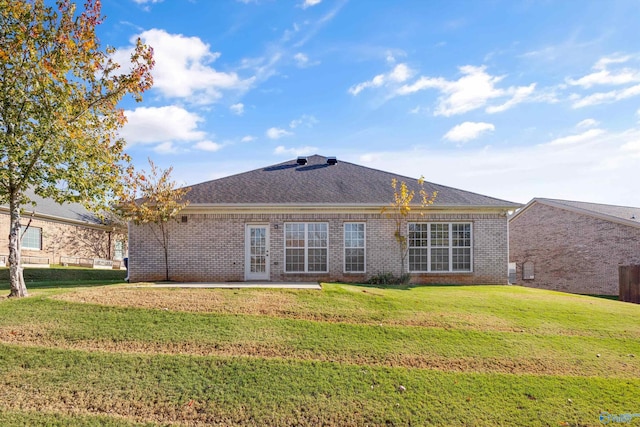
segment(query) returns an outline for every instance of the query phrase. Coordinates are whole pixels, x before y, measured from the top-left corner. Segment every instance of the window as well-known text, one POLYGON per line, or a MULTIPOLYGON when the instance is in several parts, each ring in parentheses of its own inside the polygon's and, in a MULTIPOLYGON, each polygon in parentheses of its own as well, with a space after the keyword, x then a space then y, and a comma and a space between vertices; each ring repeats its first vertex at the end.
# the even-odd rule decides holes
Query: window
POLYGON ((526 280, 534 280, 535 277, 534 272, 534 263, 531 261, 527 261, 523 263, 523 279, 526 280))
POLYGON ((120 240, 116 240, 114 246, 114 260, 122 260, 124 256, 124 242, 120 240))
POLYGON ((285 272, 327 272, 328 232, 328 223, 285 223, 285 272))
POLYGON ((22 226, 21 231, 22 239, 21 246, 23 249, 36 250, 42 250, 42 229, 35 227, 28 227, 22 226))
POLYGON ((470 272, 472 264, 471 223, 409 223, 408 246, 409 271, 414 272, 470 272))
POLYGON ((347 273, 360 273, 365 272, 365 223, 344 223, 344 271, 347 273))

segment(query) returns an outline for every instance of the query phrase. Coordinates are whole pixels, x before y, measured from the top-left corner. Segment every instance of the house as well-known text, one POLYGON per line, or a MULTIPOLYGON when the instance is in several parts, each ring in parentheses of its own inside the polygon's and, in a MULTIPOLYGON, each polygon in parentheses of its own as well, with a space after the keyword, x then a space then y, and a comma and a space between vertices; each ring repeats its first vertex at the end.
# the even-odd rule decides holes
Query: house
POLYGON ((509 219, 510 261, 516 264, 516 283, 520 285, 580 294, 617 295, 619 288, 618 265, 640 264, 640 208, 540 198, 535 198, 509 219))
MULTIPOLYGON (((170 249, 168 259, 171 281, 337 281, 362 282, 381 273, 401 274, 400 253, 394 236, 395 222, 380 210, 394 199, 391 182, 394 178, 419 191, 417 180, 339 160, 334 157, 314 155, 195 185, 186 196, 190 203, 169 226, 170 249)), ((406 265, 413 283, 506 284, 508 258, 507 213, 521 206, 514 203, 432 183, 424 183, 426 192, 438 191, 435 203, 422 212, 416 206, 402 226, 408 234, 408 253, 406 265)), ((151 281, 164 279, 164 253, 154 234, 153 224, 136 225, 129 223, 129 276, 131 281, 151 281)))
MULTIPOLYGON (((79 203, 58 204, 54 200, 42 198, 29 189, 26 194, 36 205, 24 205, 21 221, 23 228, 21 259, 23 265, 46 266, 53 264, 67 264, 97 267, 120 267, 121 261, 126 254, 126 234, 105 223, 79 203)), ((7 237, 10 229, 10 213, 7 205, 0 205, 0 235, 7 237)), ((8 237, 3 251, 0 248, 0 264, 4 266, 8 260, 8 237)))

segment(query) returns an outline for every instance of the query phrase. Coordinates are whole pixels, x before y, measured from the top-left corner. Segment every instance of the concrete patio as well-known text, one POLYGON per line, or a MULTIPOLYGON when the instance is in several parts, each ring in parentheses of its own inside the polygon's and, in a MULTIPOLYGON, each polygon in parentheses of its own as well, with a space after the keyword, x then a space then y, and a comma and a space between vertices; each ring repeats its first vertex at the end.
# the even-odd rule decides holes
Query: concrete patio
POLYGON ((161 282, 159 283, 148 283, 136 285, 132 285, 132 287, 174 288, 187 288, 202 289, 215 288, 232 289, 255 288, 297 289, 302 289, 321 290, 322 288, 318 282, 213 282, 209 283, 205 282, 177 282, 173 283, 161 282))

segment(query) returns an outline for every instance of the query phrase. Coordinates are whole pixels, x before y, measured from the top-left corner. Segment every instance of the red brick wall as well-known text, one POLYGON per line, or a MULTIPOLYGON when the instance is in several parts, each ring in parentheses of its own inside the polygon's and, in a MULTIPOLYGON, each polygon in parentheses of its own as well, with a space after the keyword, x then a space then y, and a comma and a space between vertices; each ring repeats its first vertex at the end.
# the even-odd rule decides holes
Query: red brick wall
POLYGON ((590 216, 554 207, 536 202, 509 222, 510 261, 517 264, 517 284, 532 287, 584 294, 618 295, 618 264, 640 264, 640 229, 634 227, 603 220, 590 216), (525 261, 533 261, 535 280, 523 280, 522 266, 525 261))
MULTIPOLYGON (((379 214, 300 214, 187 214, 187 224, 176 221, 170 222, 170 243, 169 260, 171 280, 180 281, 244 281, 245 225, 251 223, 267 223, 270 231, 270 275, 272 281, 337 281, 362 282, 374 275, 386 272, 400 273, 397 244, 394 238, 394 221, 379 214), (284 273, 284 222, 301 222, 325 222, 329 223, 328 273, 284 273), (343 222, 366 222, 366 274, 343 273, 343 222)), ((504 214, 430 214, 412 217, 409 221, 432 222, 471 222, 473 233, 473 273, 419 274, 412 275, 412 283, 507 284, 507 222, 504 214)), ((130 277, 132 281, 151 281, 164 279, 164 262, 162 248, 155 238, 151 230, 154 225, 129 225, 130 277)))
MULTIPOLYGON (((110 259, 114 253, 115 240, 124 240, 125 236, 115 233, 110 236, 108 231, 100 229, 56 221, 37 219, 32 219, 30 227, 42 228, 42 250, 22 250, 22 257, 29 257, 48 258, 50 264, 59 264, 61 256, 92 258, 105 258, 110 259)), ((8 238, 10 226, 10 216, 5 213, 0 213, 0 255, 9 255, 8 238)), ((26 226, 30 220, 23 217, 21 223, 26 226)))

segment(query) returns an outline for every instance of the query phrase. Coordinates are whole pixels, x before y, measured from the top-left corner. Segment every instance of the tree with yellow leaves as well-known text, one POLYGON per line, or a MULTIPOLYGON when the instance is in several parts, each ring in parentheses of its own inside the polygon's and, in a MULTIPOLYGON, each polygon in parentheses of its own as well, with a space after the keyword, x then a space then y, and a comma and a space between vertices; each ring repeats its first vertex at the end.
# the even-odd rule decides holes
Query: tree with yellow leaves
POLYGON ((174 168, 160 169, 149 158, 150 170, 134 172, 132 168, 125 177, 125 183, 119 195, 118 212, 121 217, 138 225, 147 225, 163 251, 165 270, 165 280, 170 280, 169 261, 168 263, 170 244, 170 228, 168 222, 176 217, 180 211, 190 203, 184 198, 190 189, 190 187, 176 188, 176 182, 171 180, 171 173, 174 168))
MULTIPOLYGON (((408 243, 406 234, 402 231, 406 229, 406 219, 414 206, 422 210, 433 203, 437 195, 437 191, 428 194, 424 187, 424 177, 420 177, 417 182, 420 187, 419 193, 420 197, 420 205, 411 205, 415 195, 415 190, 410 190, 404 181, 399 181, 394 177, 391 182, 394 193, 394 200, 387 206, 383 207, 382 211, 386 216, 395 222, 394 237, 398 245, 398 249, 401 263, 400 270, 401 274, 400 278, 400 282, 404 283, 408 282, 408 276, 406 270, 406 259, 408 252, 408 243)), ((424 214, 421 210, 420 215, 424 214)))
POLYGON ((70 0, 57 0, 54 7, 44 0, 0 0, 0 203, 9 204, 10 213, 9 256, 11 297, 27 296, 20 260, 21 208, 30 201, 25 192, 30 187, 40 196, 53 199, 60 203, 68 201, 97 205, 116 187, 129 159, 123 151, 125 144, 116 131, 126 122, 123 110, 116 106, 127 93, 139 101, 143 92, 152 86, 151 69, 153 65, 152 49, 138 41, 131 55, 131 63, 122 69, 113 59, 114 48, 101 49, 95 30, 102 21, 100 0, 87 0, 82 11, 70 0))

